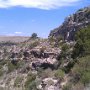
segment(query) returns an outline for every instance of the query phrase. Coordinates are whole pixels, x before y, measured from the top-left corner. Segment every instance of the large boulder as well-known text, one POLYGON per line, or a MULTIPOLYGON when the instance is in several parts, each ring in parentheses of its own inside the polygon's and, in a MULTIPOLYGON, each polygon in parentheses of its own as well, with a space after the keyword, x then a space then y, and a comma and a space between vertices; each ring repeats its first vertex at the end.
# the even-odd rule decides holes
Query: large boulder
POLYGON ((41 58, 42 54, 39 49, 33 49, 29 52, 36 58, 41 58))
POLYGON ((57 61, 54 57, 53 59, 51 58, 47 58, 45 59, 37 59, 36 61, 32 61, 32 67, 36 69, 39 67, 44 69, 51 68, 52 70, 56 68, 56 66, 55 66, 57 61))

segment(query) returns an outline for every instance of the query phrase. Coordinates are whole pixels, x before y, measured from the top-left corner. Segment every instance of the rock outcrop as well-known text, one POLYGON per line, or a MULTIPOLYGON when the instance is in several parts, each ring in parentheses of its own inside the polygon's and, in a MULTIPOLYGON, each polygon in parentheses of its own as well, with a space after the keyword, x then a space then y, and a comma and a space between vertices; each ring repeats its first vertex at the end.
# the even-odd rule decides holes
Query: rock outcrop
POLYGON ((46 78, 42 80, 41 84, 36 87, 40 90, 60 90, 60 87, 57 85, 58 81, 58 80, 51 78, 46 78))
POLYGON ((49 37, 53 37, 57 38, 57 37, 61 36, 65 39, 63 40, 72 41, 76 38, 74 38, 75 36, 75 32, 76 32, 81 29, 85 27, 88 27, 86 26, 90 24, 90 7, 85 7, 85 8, 78 10, 75 14, 71 15, 70 16, 66 18, 62 25, 55 29, 51 31, 49 37))

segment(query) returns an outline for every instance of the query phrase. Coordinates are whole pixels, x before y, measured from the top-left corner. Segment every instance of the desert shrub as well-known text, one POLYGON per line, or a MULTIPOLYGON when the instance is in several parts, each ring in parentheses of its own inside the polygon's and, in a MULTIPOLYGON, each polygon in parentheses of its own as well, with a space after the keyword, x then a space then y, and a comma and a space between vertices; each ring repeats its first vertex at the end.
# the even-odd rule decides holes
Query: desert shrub
POLYGON ((63 86, 62 90, 71 90, 71 85, 69 84, 65 84, 67 85, 63 86))
POLYGON ((7 64, 8 60, 0 60, 0 65, 4 65, 7 64))
POLYGON ((15 87, 19 87, 22 82, 23 78, 24 77, 20 77, 18 76, 15 80, 14 85, 15 87))
POLYGON ((43 53, 46 49, 46 47, 44 46, 40 48, 40 52, 43 53))
POLYGON ((90 16, 90 10, 88 10, 85 15, 88 19, 90 16))
POLYGON ((0 75, 1 77, 4 73, 2 69, 0 69, 0 75))
POLYGON ((21 61, 19 61, 15 64, 14 64, 9 61, 7 65, 8 65, 8 73, 9 73, 15 70, 16 69, 20 68, 25 64, 21 61))
POLYGON ((16 69, 16 65, 13 65, 10 61, 8 64, 8 72, 11 72, 16 69))
POLYGON ((1 60, 0 63, 0 75, 1 77, 4 73, 3 68, 4 65, 8 63, 8 60, 1 60))
POLYGON ((0 60, 0 69, 6 64, 7 64, 8 61, 6 60, 0 60))
POLYGON ((25 83, 25 87, 28 88, 29 88, 29 87, 33 82, 34 80, 35 82, 36 76, 36 75, 31 73, 29 75, 28 73, 27 79, 25 83))
POLYGON ((0 65, 0 70, 2 67, 2 65, 0 65))
POLYGON ((32 81, 32 83, 30 83, 29 88, 28 86, 27 90, 37 90, 36 83, 35 81, 32 81))
POLYGON ((77 83, 77 82, 81 82, 85 87, 89 82, 90 84, 90 63, 89 59, 90 61, 90 56, 88 56, 80 58, 73 68, 72 71, 73 77, 73 81, 77 83))
POLYGON ((74 58, 74 59, 78 57, 82 57, 86 55, 89 55, 90 53, 90 26, 88 26, 88 27, 81 30, 77 32, 75 37, 76 39, 76 43, 73 50, 72 54, 72 58, 74 58))
POLYGON ((61 49, 62 49, 63 53, 64 52, 68 51, 69 47, 69 45, 65 44, 64 44, 61 49))
POLYGON ((39 44, 39 41, 35 41, 29 45, 30 50, 31 49, 35 47, 39 44))
POLYGON ((49 41, 52 46, 55 47, 60 47, 63 43, 62 44, 63 40, 64 40, 62 36, 59 36, 56 38, 52 36, 53 37, 49 37, 49 41))
POLYGON ((73 67, 76 62, 76 60, 69 60, 68 64, 66 64, 68 65, 62 68, 62 69, 65 73, 69 73, 73 67))
POLYGON ((49 42, 52 47, 53 48, 55 44, 55 39, 56 41, 55 37, 49 37, 49 42))
POLYGON ((44 70, 40 68, 39 68, 38 72, 38 76, 41 78, 43 78, 52 77, 53 75, 53 71, 49 68, 44 70))
POLYGON ((56 78, 62 79, 63 78, 65 73, 63 73, 65 72, 60 69, 56 70, 56 71, 54 75, 56 78))
POLYGON ((49 37, 49 39, 50 43, 55 42, 55 37, 49 37))
POLYGON ((84 84, 84 86, 88 85, 89 82, 90 84, 90 72, 83 72, 83 73, 82 77, 80 81, 84 84))
POLYGON ((70 53, 69 52, 69 45, 65 44, 64 44, 61 49, 62 50, 61 53, 61 58, 65 59, 66 57, 67 59, 67 55, 68 57, 70 53))
POLYGON ((64 43, 61 49, 61 53, 58 55, 57 60, 60 60, 58 61, 65 59, 67 59, 67 56, 68 58, 70 54, 69 49, 69 45, 65 44, 64 43))

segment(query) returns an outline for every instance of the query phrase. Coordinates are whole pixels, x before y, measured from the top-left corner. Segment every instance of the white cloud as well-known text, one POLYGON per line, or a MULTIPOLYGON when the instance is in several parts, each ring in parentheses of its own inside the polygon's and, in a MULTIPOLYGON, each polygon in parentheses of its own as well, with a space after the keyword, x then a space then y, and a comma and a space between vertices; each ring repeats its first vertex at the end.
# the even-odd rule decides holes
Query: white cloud
POLYGON ((60 7, 73 5, 81 0, 0 0, 0 8, 6 8, 16 6, 20 6, 28 8, 33 8, 46 9, 46 10, 51 9, 59 8, 60 7))
POLYGON ((16 34, 22 34, 22 32, 13 32, 16 34))

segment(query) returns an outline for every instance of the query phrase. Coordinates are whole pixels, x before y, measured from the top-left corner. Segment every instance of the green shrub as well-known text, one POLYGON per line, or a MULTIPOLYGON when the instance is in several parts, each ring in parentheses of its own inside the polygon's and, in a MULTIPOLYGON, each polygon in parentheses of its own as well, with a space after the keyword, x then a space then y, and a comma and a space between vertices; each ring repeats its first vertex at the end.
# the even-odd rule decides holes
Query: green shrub
POLYGON ((27 80, 25 83, 25 87, 27 88, 31 85, 34 80, 35 82, 36 76, 36 75, 30 73, 29 75, 28 73, 27 80))
POLYGON ((0 63, 0 67, 5 66, 3 65, 7 64, 8 60, 1 60, 0 63))
POLYGON ((53 75, 53 71, 49 68, 45 70, 44 70, 40 68, 39 68, 38 72, 38 76, 41 78, 43 78, 52 77, 53 75))
POLYGON ((36 83, 35 81, 32 81, 28 87, 27 90, 37 90, 36 83))
POLYGON ((0 76, 3 76, 4 73, 2 69, 0 69, 0 76))
POLYGON ((61 90, 71 90, 71 86, 72 85, 68 84, 62 87, 64 88, 61 90))
POLYGON ((15 87, 19 87, 23 79, 23 77, 17 77, 15 80, 14 85, 15 87))
POLYGON ((88 26, 88 27, 81 30, 77 32, 75 37, 76 39, 76 43, 73 50, 72 54, 72 58, 83 57, 81 56, 89 55, 90 53, 90 26, 88 26))
POLYGON ((56 69, 55 76, 57 78, 63 79, 61 78, 63 78, 65 73, 63 73, 65 72, 60 69, 58 69, 57 71, 56 69))
POLYGON ((55 37, 49 37, 49 39, 50 43, 55 42, 55 37))
POLYGON ((73 81, 77 83, 77 82, 81 82, 85 87, 89 82, 90 84, 90 56, 88 56, 80 58, 73 68, 72 70, 73 76, 73 81))
POLYGON ((8 73, 11 72, 16 69, 20 68, 25 64, 21 61, 17 62, 15 65, 13 64, 9 61, 8 64, 8 73))
POLYGON ((82 76, 80 81, 85 85, 83 86, 87 86, 88 84, 89 82, 90 84, 90 72, 84 72, 82 76))
POLYGON ((35 47, 39 44, 39 41, 35 41, 29 45, 30 50, 31 49, 35 47))
POLYGON ((69 45, 65 44, 62 45, 64 46, 62 46, 60 55, 56 58, 59 60, 65 59, 70 55, 69 48, 70 48, 69 45))
POLYGON ((62 69, 65 73, 69 73, 73 67, 76 62, 76 60, 72 60, 68 62, 67 66, 63 67, 62 69))
POLYGON ((5 60, 1 60, 0 63, 0 70, 7 62, 5 60))

